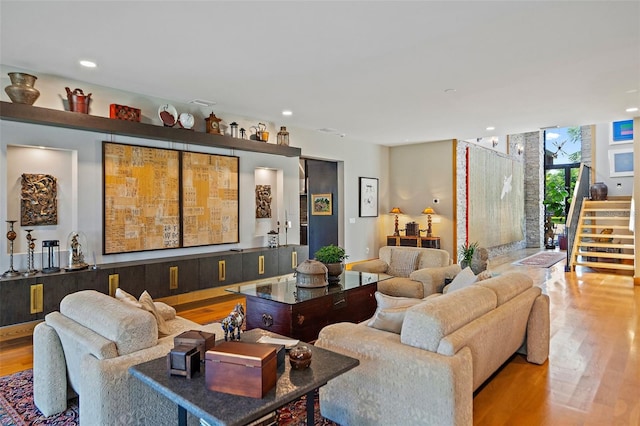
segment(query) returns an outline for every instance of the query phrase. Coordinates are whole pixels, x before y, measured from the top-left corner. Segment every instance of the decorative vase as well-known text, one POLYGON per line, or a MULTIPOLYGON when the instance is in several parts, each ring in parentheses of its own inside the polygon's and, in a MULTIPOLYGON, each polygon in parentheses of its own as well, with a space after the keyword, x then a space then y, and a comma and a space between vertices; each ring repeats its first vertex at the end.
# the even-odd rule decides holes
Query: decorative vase
POLYGON ((6 87, 5 86, 5 91, 11 100, 12 102, 33 105, 34 103, 40 95, 39 91, 33 87, 37 78, 37 77, 29 74, 17 72, 8 73, 12 84, 6 87))
POLYGON ((596 182, 590 186, 590 192, 591 200, 596 201, 602 201, 607 200, 608 188, 606 184, 602 182, 596 182))
POLYGON ((341 263, 327 263, 323 264, 327 267, 328 273, 327 271, 328 279, 329 283, 335 283, 340 281, 340 277, 344 270, 344 263, 340 262, 341 263))
POLYGON ((71 91, 69 87, 64 87, 67 93, 67 97, 70 111, 79 113, 88 114, 90 101, 91 101, 91 93, 87 95, 83 93, 82 89, 77 88, 71 91))

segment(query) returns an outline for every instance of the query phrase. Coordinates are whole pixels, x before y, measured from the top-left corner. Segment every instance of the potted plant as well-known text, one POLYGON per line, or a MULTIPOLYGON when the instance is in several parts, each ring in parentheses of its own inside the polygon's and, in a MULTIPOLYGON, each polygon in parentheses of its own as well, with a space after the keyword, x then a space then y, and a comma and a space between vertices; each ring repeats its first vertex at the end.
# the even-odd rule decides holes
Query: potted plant
POLYGON ((465 242, 459 249, 458 260, 462 269, 466 268, 467 266, 471 266, 473 256, 475 251, 478 247, 478 242, 468 243, 470 242, 465 242))
POLYGON ((325 264, 328 270, 328 277, 329 281, 334 281, 338 280, 344 269, 344 260, 348 258, 348 256, 343 248, 330 244, 330 245, 322 247, 314 253, 315 260, 325 264))

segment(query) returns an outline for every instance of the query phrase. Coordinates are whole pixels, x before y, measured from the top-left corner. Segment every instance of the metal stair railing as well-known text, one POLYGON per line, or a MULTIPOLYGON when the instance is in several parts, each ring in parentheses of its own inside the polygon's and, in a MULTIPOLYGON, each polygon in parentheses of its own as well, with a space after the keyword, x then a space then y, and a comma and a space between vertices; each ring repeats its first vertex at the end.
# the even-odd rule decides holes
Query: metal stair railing
POLYGON ((565 268, 565 272, 570 272, 572 268, 571 261, 574 248, 574 244, 576 236, 576 232, 584 199, 590 196, 589 192, 590 184, 591 167, 581 163, 577 181, 575 185, 569 211, 568 213, 565 227, 567 235, 567 256, 565 268))

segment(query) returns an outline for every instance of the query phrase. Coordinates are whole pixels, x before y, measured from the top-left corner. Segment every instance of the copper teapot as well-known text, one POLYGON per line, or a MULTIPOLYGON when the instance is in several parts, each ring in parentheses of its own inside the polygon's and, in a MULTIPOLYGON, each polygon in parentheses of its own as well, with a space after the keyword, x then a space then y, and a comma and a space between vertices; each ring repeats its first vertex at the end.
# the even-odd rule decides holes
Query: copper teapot
POLYGON ((69 104, 70 111, 88 114, 91 93, 87 95, 83 93, 82 89, 76 88, 75 90, 71 91, 69 87, 65 87, 69 104))

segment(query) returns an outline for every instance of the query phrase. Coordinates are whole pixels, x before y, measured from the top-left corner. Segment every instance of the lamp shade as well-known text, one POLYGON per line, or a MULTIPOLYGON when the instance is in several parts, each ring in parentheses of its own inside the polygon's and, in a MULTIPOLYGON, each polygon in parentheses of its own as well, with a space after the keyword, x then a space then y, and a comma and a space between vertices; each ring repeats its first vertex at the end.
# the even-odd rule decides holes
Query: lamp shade
POLYGON ((430 207, 426 207, 422 212, 422 214, 431 215, 429 214, 434 214, 436 213, 434 209, 430 207))
POLYGON ((393 207, 389 213, 392 214, 403 214, 403 213, 399 207, 393 207))

